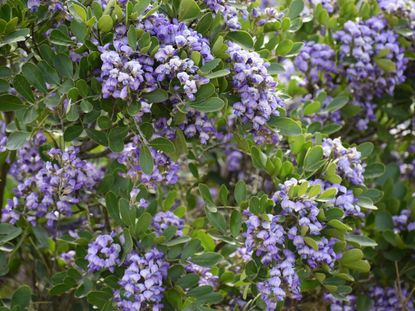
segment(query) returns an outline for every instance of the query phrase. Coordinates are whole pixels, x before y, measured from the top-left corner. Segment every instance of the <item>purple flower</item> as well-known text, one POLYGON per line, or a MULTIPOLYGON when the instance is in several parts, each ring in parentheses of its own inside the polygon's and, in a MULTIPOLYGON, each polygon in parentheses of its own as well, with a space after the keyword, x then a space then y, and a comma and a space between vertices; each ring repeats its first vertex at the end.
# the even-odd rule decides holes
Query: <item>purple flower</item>
POLYGON ((362 162, 360 153, 355 147, 347 148, 343 146, 340 138, 332 139, 328 138, 323 140, 323 144, 322 144, 324 156, 327 157, 333 156, 336 161, 338 173, 349 180, 352 183, 356 185, 360 185, 364 183, 364 176, 363 176, 365 164, 362 162))
POLYGON ((169 265, 164 259, 164 254, 154 248, 147 252, 142 256, 135 252, 129 254, 124 264, 126 268, 123 276, 119 282, 121 289, 114 291, 114 299, 119 309, 124 311, 147 310, 162 310, 163 304, 161 303, 165 289, 163 286, 163 281, 167 276, 169 265))
POLYGON ((199 277, 198 285, 201 286, 210 286, 214 287, 218 285, 219 277, 217 276, 212 274, 209 268, 203 267, 193 263, 189 263, 185 268, 187 272, 194 273, 198 275, 199 277))
POLYGON ((95 240, 88 245, 88 252, 85 258, 88 262, 88 271, 91 272, 99 271, 107 269, 113 273, 115 266, 119 265, 120 261, 119 257, 121 250, 121 246, 114 242, 113 238, 114 234, 110 235, 101 235, 97 236, 95 240))
POLYGON ((182 236, 183 234, 182 229, 183 231, 184 225, 184 220, 179 218, 175 214, 170 211, 166 211, 168 212, 158 212, 153 218, 153 220, 152 225, 154 229, 157 236, 161 236, 165 230, 171 226, 174 226, 177 230, 175 235, 178 236, 182 236))

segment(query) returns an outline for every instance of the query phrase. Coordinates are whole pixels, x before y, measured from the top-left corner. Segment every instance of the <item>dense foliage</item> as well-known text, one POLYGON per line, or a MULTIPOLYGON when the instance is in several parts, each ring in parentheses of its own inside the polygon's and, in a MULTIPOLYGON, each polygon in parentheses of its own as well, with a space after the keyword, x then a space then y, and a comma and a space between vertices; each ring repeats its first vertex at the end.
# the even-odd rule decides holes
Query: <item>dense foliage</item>
POLYGON ((0 3, 0 310, 360 310, 414 310, 415 268, 415 2, 411 0, 231 0, 12 0, 0 3))

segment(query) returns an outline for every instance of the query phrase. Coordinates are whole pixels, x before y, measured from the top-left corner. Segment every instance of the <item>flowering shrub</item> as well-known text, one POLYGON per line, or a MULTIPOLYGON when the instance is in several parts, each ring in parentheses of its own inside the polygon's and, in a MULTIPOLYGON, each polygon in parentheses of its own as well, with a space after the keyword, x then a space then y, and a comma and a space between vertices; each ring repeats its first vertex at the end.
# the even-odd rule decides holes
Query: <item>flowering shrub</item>
POLYGON ((286 1, 220 0, 48 0, 14 0, 0 3, 0 305, 0 310, 354 310, 415 310, 415 103, 415 3, 411 0, 290 0, 286 1))

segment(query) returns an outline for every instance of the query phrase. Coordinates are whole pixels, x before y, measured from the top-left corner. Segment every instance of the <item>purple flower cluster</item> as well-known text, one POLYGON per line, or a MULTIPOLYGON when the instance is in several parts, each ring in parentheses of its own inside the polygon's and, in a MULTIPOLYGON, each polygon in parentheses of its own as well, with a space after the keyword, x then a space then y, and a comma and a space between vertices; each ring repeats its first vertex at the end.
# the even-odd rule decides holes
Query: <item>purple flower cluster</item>
POLYGON ((324 139, 322 144, 324 157, 328 157, 332 156, 336 161, 338 173, 342 176, 347 179, 352 183, 356 185, 360 185, 364 183, 364 176, 363 176, 365 164, 362 163, 361 156, 360 152, 354 147, 348 148, 344 147, 342 143, 340 138, 333 139, 328 138, 324 139))
POLYGON ((119 244, 115 243, 113 238, 114 234, 109 235, 101 235, 97 236, 95 240, 88 245, 88 250, 87 255, 85 258, 88 262, 88 268, 89 272, 101 271, 102 270, 107 269, 113 273, 115 267, 120 264, 120 260, 119 256, 121 251, 121 247, 119 244))
MULTIPOLYGON (((49 152, 52 161, 43 162, 40 158, 38 151, 38 147, 29 144, 19 151, 19 158, 15 163, 11 171, 18 181, 18 185, 14 192, 15 196, 9 200, 3 211, 2 221, 7 221, 14 224, 19 220, 22 215, 26 216, 28 221, 33 224, 37 223, 39 219, 45 217, 47 221, 46 227, 52 228, 57 221, 63 217, 68 217, 72 215, 72 207, 77 204, 89 204, 91 196, 91 192, 103 176, 103 172, 94 165, 78 158, 78 150, 71 146, 66 152, 59 149, 51 149, 49 152)), ((44 141, 43 135, 33 142, 38 143, 44 141)))
MULTIPOLYGON (((283 300, 286 294, 284 288, 288 285, 290 295, 296 299, 300 297, 298 277, 294 269, 295 255, 287 250, 287 245, 291 242, 296 249, 295 253, 313 270, 324 264, 334 268, 335 262, 342 256, 334 251, 334 246, 338 239, 332 238, 328 239, 321 235, 322 230, 326 228, 326 224, 318 219, 322 206, 318 201, 318 195, 330 188, 336 188, 338 192, 336 197, 323 205, 325 209, 336 207, 342 209, 346 216, 362 216, 360 209, 357 205, 357 201, 352 192, 340 185, 332 185, 321 180, 317 180, 310 182, 304 181, 300 182, 293 178, 280 185, 280 189, 274 194, 273 199, 278 210, 276 215, 268 214, 260 217, 248 211, 244 211, 246 230, 243 235, 245 239, 245 244, 236 255, 251 254, 258 256, 263 264, 271 267, 271 277, 258 285, 258 289, 262 294, 268 310, 274 310, 276 302, 283 300), (308 189, 301 195, 297 194, 304 182, 308 184, 308 189), (318 194, 314 190, 312 195, 307 194, 310 187, 318 187, 318 194), (305 237, 306 232, 309 236, 305 237)), ((250 258, 243 255, 248 260, 250 258)))
POLYGON ((5 122, 0 120, 0 153, 6 151, 7 139, 6 128, 6 124, 5 122))
POLYGON ((163 281, 167 276, 169 265, 164 259, 164 254, 154 248, 147 252, 142 256, 135 252, 129 254, 124 264, 127 267, 122 278, 119 282, 121 289, 114 291, 114 299, 119 309, 124 311, 147 310, 162 310, 163 306, 162 301, 164 290, 163 281))
POLYGON ((344 29, 335 33, 333 37, 340 44, 339 55, 339 60, 342 65, 342 71, 349 81, 349 87, 353 92, 356 100, 365 101, 387 94, 392 94, 396 86, 405 80, 404 72, 407 64, 407 60, 404 56, 404 50, 399 44, 398 39, 398 35, 388 28, 386 20, 376 16, 364 21, 359 22, 347 21, 344 25, 344 29), (383 60, 394 63, 395 70, 386 70, 381 65, 383 60))
POLYGON ((346 296, 346 300, 344 300, 337 298, 331 294, 325 294, 324 297, 325 300, 330 303, 330 311, 354 311, 356 310, 356 306, 357 298, 355 295, 348 295, 346 296))
POLYGON ((168 184, 166 185, 176 184, 178 180, 178 175, 180 168, 179 164, 170 159, 167 155, 150 147, 150 151, 154 161, 153 171, 150 175, 143 173, 139 163, 141 146, 141 141, 139 137, 134 137, 131 143, 126 144, 123 151, 120 153, 115 155, 119 163, 125 165, 127 169, 126 175, 135 182, 139 182, 155 188, 161 184, 168 184))
POLYGON ((389 14, 396 16, 398 16, 401 20, 409 22, 409 27, 412 32, 411 37, 415 39, 415 3, 411 0, 378 0, 379 7, 384 11, 389 14))
POLYGON ((256 1, 250 0, 234 0, 230 1, 226 0, 203 0, 209 8, 211 10, 216 14, 220 14, 223 18, 227 27, 231 30, 237 30, 241 28, 241 25, 239 21, 239 15, 243 18, 247 18, 248 14, 247 7, 250 3, 256 1))
POLYGON ((218 276, 212 274, 210 268, 204 267, 193 263, 189 263, 185 268, 187 272, 194 273, 198 275, 199 277, 198 285, 201 286, 209 286, 213 287, 217 286, 219 278, 218 276))
POLYGON ((400 212, 400 215, 393 216, 394 230, 397 233, 404 231, 415 231, 415 221, 411 221, 411 216, 412 212, 408 209, 405 209, 400 212))
POLYGON ((333 76, 338 72, 335 60, 335 51, 329 46, 325 44, 321 44, 310 41, 308 41, 301 50, 294 60, 294 64, 298 70, 304 74, 307 85, 312 86, 317 84, 318 87, 323 85, 330 88, 334 87, 333 80, 333 76))
POLYGON ((295 256, 290 250, 284 250, 285 259, 270 269, 270 275, 268 279, 257 284, 257 288, 266 305, 266 310, 271 311, 275 310, 279 301, 283 301, 286 296, 286 294, 283 288, 283 279, 288 287, 293 299, 301 299, 300 286, 299 288, 300 282, 297 274, 294 269, 295 265, 295 256))
POLYGON ((413 299, 414 298, 408 297, 408 292, 405 288, 401 288, 401 295, 399 295, 396 289, 392 287, 386 287, 374 286, 369 289, 369 295, 373 303, 371 307, 370 311, 380 311, 403 310, 414 311, 415 309, 413 299))
POLYGON ((175 235, 176 237, 181 236, 183 235, 184 221, 184 220, 176 216, 173 212, 169 211, 165 212, 159 212, 154 215, 152 225, 155 231, 154 231, 157 236, 161 236, 165 230, 171 226, 174 226, 177 230, 175 235))
POLYGON ((55 12, 64 10, 64 2, 57 0, 28 0, 27 3, 27 7, 33 12, 37 11, 41 5, 46 5, 51 11, 55 12))
POLYGON ((276 89, 276 83, 272 77, 267 71, 269 64, 264 61, 257 52, 250 52, 241 48, 240 46, 232 42, 228 42, 229 47, 227 52, 230 56, 229 60, 232 70, 232 86, 236 94, 240 97, 240 101, 233 103, 233 113, 241 119, 243 123, 251 122, 253 126, 254 131, 258 131, 264 128, 267 121, 273 116, 280 115, 277 109, 283 106, 282 99, 277 96, 276 89))

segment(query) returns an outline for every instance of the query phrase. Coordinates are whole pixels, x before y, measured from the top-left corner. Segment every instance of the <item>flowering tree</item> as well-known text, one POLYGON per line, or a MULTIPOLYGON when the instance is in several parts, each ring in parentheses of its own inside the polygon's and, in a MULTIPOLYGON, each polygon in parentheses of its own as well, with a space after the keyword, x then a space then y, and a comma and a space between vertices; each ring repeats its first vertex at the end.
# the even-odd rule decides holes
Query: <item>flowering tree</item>
POLYGON ((415 279, 415 82, 413 73, 415 54, 415 3, 411 0, 290 0, 286 1, 218 0, 14 0, 0 4, 0 192, 1 212, 0 235, 0 310, 360 310, 415 310, 413 299, 415 279))

